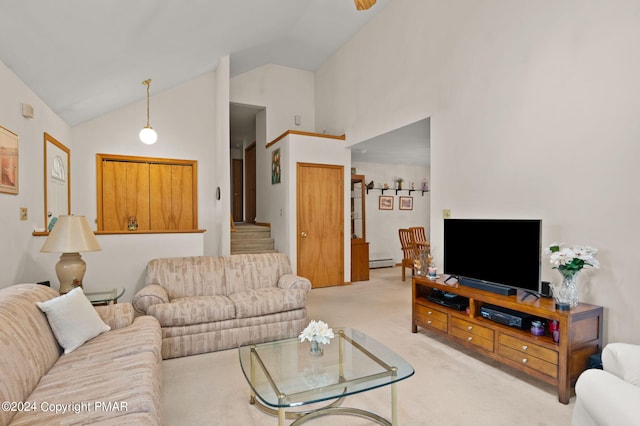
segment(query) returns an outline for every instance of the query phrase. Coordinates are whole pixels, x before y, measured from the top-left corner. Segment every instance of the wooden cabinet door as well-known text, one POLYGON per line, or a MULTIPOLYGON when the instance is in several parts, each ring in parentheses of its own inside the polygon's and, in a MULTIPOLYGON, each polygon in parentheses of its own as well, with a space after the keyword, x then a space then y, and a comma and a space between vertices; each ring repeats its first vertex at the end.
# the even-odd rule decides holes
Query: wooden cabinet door
POLYGON ((151 228, 159 230, 182 230, 193 229, 193 216, 192 197, 193 193, 192 182, 192 167, 188 166, 161 164, 151 164, 149 172, 151 193, 150 197, 151 201, 150 218, 151 228))
POLYGON ((171 207, 174 225, 176 230, 188 230, 194 228, 193 219, 194 215, 193 208, 193 189, 192 185, 193 177, 193 169, 191 166, 171 165, 172 187, 171 207))
POLYGON ((197 161, 119 156, 97 153, 98 229, 106 231, 128 231, 129 217, 136 217, 138 231, 192 230, 197 228, 197 161))
POLYGON ((102 221, 104 230, 126 230, 129 216, 136 217, 139 229, 149 229, 149 187, 148 164, 110 161, 104 161, 102 165, 102 198, 103 202, 102 221))
POLYGON ((151 192, 150 197, 151 201, 150 218, 151 229, 165 230, 176 229, 171 226, 172 220, 172 214, 171 199, 172 195, 171 186, 171 165, 161 164, 150 164, 150 186, 151 192))

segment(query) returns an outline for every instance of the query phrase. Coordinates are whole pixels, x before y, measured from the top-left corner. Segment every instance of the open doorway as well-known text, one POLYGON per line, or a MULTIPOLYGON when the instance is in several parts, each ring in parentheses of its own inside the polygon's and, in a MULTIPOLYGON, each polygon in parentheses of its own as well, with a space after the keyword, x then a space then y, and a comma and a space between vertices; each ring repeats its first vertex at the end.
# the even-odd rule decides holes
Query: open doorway
MULTIPOLYGON (((423 226, 430 241, 430 197, 431 183, 430 179, 431 159, 430 119, 426 118, 351 146, 352 168, 356 168, 356 173, 365 176, 365 182, 374 188, 366 191, 366 219, 367 239, 370 244, 369 262, 371 267, 393 266, 401 262, 403 257, 397 229, 423 226), (379 203, 381 195, 389 203, 390 208, 381 209, 379 203), (399 178, 402 178, 402 190, 396 190, 399 178), (421 191, 426 180, 427 191, 421 191), (382 190, 386 184, 391 190, 382 190)), ((436 252, 442 248, 432 246, 431 250, 436 252)))
POLYGON ((231 216, 234 223, 256 223, 256 146, 257 136, 256 131, 257 125, 256 120, 260 112, 265 110, 265 107, 230 103, 230 145, 231 181, 231 216))

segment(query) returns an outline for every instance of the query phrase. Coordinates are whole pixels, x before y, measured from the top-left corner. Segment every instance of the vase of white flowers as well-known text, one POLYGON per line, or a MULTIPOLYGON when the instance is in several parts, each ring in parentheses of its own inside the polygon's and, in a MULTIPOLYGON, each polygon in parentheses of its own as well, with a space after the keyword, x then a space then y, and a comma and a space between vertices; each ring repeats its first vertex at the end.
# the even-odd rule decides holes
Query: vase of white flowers
POLYGON ((554 269, 558 269, 562 276, 562 283, 552 285, 552 291, 556 304, 556 309, 561 310, 567 310, 578 305, 578 295, 577 280, 578 274, 584 267, 590 267, 595 269, 599 268, 599 262, 596 258, 598 252, 596 248, 585 246, 564 247, 562 243, 553 243, 546 249, 546 253, 550 255, 550 261, 554 269))
POLYGON ((330 344, 330 339, 334 337, 333 331, 325 322, 312 320, 307 327, 303 330, 299 336, 300 341, 303 342, 307 340, 311 343, 310 352, 312 356, 323 356, 323 344, 330 344))

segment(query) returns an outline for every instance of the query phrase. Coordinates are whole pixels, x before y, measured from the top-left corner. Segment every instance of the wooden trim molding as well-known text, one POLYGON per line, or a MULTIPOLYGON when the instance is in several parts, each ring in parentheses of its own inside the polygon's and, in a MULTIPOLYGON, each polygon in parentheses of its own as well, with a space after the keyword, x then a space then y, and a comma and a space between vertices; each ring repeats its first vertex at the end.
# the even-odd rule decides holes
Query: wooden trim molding
POLYGON ((285 137, 291 134, 294 135, 299 135, 317 137, 340 140, 346 140, 346 135, 339 135, 341 136, 315 133, 311 132, 307 132, 292 130, 288 130, 276 138, 272 141, 266 144, 266 148, 268 148, 276 143, 285 137))

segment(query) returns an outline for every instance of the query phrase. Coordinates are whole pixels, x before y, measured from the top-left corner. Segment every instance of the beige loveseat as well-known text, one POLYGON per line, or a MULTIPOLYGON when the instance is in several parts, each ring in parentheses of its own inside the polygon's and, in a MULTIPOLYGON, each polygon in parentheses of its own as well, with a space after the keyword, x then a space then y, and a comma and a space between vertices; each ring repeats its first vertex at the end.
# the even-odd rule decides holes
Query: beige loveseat
POLYGON ((133 298, 133 306, 138 312, 156 317, 162 328, 162 357, 166 359, 232 348, 247 342, 255 343, 297 336, 307 324, 306 297, 311 288, 311 283, 305 278, 294 275, 287 255, 280 253, 244 254, 226 256, 205 256, 152 259, 147 266, 145 285, 133 298))
POLYGON ((0 290, 0 401, 3 405, 0 411, 0 425, 44 425, 67 424, 134 425, 160 425, 161 382, 160 327, 154 317, 134 317, 132 305, 127 303, 97 307, 100 317, 111 329, 86 342, 71 353, 61 355, 62 351, 50 327, 46 316, 35 304, 60 296, 54 289, 36 284, 19 284, 0 290))

